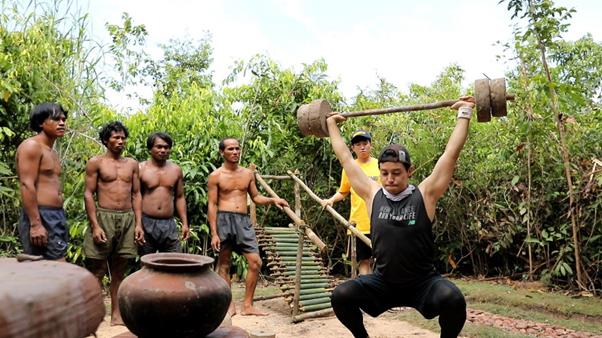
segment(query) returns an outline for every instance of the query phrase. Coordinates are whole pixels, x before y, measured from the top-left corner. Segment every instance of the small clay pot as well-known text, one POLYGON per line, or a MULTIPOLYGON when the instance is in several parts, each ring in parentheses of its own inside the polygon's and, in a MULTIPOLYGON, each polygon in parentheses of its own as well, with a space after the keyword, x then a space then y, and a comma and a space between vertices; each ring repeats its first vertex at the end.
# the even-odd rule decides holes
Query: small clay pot
POLYGON ((119 306, 123 320, 130 331, 141 338, 162 337, 203 337, 216 329, 225 317, 232 297, 230 288, 226 282, 210 268, 215 259, 206 256, 178 253, 158 253, 141 256, 142 269, 128 276, 122 283, 118 291, 119 306))

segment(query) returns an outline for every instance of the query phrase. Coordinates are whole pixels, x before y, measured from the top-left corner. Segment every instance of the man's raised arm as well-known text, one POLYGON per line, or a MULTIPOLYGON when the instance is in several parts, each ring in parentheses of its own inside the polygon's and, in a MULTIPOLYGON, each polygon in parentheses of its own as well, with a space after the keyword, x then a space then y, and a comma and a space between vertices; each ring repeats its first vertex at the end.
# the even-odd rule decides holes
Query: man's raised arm
POLYGON ((472 108, 475 104, 475 98, 467 96, 462 98, 450 108, 459 110, 456 125, 449 139, 444 152, 437 162, 431 174, 420 183, 419 188, 423 195, 428 216, 432 220, 434 217, 436 203, 447 190, 455 169, 456 164, 467 138, 469 125, 472 112, 472 108))

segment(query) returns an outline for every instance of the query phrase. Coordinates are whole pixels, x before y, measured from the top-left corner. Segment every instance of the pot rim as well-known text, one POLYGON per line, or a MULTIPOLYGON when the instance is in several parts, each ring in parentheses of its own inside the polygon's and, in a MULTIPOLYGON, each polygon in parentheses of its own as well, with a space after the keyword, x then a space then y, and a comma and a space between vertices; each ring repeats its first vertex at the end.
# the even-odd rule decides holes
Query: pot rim
POLYGON ((159 270, 166 270, 193 271, 210 265, 215 261, 215 259, 207 256, 183 253, 175 253, 172 252, 168 253, 158 253, 148 254, 141 257, 142 265, 159 270))

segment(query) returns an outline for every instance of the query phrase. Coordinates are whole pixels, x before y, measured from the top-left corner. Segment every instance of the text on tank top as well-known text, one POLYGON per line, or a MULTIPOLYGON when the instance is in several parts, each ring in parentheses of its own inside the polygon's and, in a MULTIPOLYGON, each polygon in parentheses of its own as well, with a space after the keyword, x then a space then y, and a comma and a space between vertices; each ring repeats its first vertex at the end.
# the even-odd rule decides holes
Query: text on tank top
POLYGON ((373 249, 373 255, 375 259, 375 272, 383 277, 386 281, 401 284, 411 284, 421 280, 433 273, 434 243, 432 231, 432 222, 428 217, 421 193, 416 188, 410 196, 400 201, 390 201, 384 194, 382 188, 376 194, 372 203, 371 224, 371 234, 373 249))

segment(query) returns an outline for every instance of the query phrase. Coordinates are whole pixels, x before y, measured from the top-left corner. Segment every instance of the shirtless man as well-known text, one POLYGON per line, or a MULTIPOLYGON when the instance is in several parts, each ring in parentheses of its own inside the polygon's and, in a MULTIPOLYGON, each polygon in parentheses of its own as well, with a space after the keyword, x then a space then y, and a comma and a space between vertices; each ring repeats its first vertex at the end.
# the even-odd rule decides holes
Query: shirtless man
MULTIPOLYGON (((262 265, 255 233, 247 213, 247 194, 249 194, 254 203, 263 205, 271 203, 280 208, 289 205, 285 200, 278 198, 270 198, 263 196, 258 192, 253 171, 239 166, 240 148, 238 140, 231 138, 225 138, 220 141, 219 146, 220 153, 224 160, 222 166, 211 173, 208 180, 208 219, 212 235, 211 244, 214 251, 219 252, 218 263, 218 273, 230 285, 231 254, 233 249, 241 251, 248 262, 245 293, 242 311, 242 315, 266 315, 253 306, 253 298, 260 269, 262 265)), ((237 313, 233 301, 228 312, 232 316, 237 313)))
POLYGON ((100 139, 106 148, 105 154, 96 156, 89 160, 86 166, 86 180, 84 197, 86 210, 90 225, 84 237, 84 251, 87 259, 86 266, 101 282, 107 270, 108 265, 111 281, 110 290, 112 311, 111 316, 111 325, 123 325, 117 298, 117 291, 123 279, 129 262, 137 256, 137 249, 135 244, 142 245, 144 241, 144 234, 141 222, 141 200, 139 174, 139 169, 137 161, 121 156, 128 136, 128 129, 119 121, 109 123, 102 128, 99 134, 100 139))
POLYGON ((180 252, 180 246, 177 228, 174 218, 174 205, 182 224, 181 234, 184 241, 189 237, 189 229, 186 212, 186 203, 184 193, 183 174, 181 168, 168 160, 173 144, 172 138, 166 133, 157 132, 150 135, 147 140, 147 147, 152 158, 139 164, 142 201, 142 221, 145 237, 145 244, 139 248, 140 256, 151 253, 160 252, 180 252))
POLYGON ((16 155, 17 174, 19 178, 23 207, 19 221, 18 229, 25 254, 40 255, 49 260, 65 260, 68 237, 66 217, 63 207, 63 200, 60 182, 60 175, 61 171, 58 154, 53 149, 54 141, 65 135, 67 113, 60 105, 53 103, 44 103, 35 107, 30 116, 30 128, 38 134, 23 141, 18 148, 16 155))

